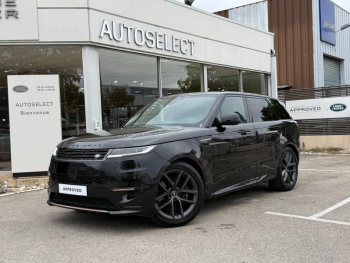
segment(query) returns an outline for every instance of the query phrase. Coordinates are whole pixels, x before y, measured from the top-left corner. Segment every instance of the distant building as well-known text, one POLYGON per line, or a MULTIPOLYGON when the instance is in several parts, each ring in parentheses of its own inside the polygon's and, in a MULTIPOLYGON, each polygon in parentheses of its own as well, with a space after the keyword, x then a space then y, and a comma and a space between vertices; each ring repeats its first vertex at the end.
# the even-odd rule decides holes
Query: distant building
POLYGON ((328 0, 268 0, 253 4, 222 11, 215 13, 239 23, 244 24, 259 29, 269 31, 275 34, 274 44, 277 55, 278 81, 278 86, 290 86, 294 89, 300 89, 316 87, 350 85, 350 28, 339 30, 345 25, 350 24, 350 13, 328 0))

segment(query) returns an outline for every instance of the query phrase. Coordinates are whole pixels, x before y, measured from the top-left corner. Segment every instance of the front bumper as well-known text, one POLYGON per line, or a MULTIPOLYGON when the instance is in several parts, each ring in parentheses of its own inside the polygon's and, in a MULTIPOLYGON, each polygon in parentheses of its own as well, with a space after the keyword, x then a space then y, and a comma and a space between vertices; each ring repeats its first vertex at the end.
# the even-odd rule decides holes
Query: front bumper
POLYGON ((147 213, 147 211, 141 210, 126 210, 110 211, 98 209, 85 208, 76 206, 72 206, 59 204, 51 201, 46 202, 51 206, 54 206, 69 209, 85 212, 97 213, 115 215, 147 215, 151 213, 152 212, 147 213))
POLYGON ((84 161, 60 160, 55 157, 52 158, 49 171, 50 172, 48 194, 48 205, 89 212, 101 213, 113 215, 149 215, 153 213, 155 200, 159 179, 169 164, 166 160, 155 152, 147 154, 129 157, 106 159, 99 161, 84 161), (87 196, 79 196, 63 194, 59 192, 59 184, 86 186, 87 190, 87 196))

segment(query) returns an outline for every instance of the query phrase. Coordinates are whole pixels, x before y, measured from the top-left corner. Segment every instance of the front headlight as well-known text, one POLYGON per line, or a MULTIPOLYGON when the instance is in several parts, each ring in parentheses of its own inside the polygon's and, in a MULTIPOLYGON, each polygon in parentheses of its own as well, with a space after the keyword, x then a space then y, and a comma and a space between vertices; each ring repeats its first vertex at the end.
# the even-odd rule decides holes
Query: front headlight
POLYGON ((57 146, 52 155, 55 156, 57 156, 57 151, 58 149, 57 146))
POLYGON ((106 157, 109 158, 115 158, 134 155, 139 155, 148 153, 153 150, 156 146, 155 145, 153 146, 147 146, 134 148, 116 149, 112 150, 110 154, 106 157))

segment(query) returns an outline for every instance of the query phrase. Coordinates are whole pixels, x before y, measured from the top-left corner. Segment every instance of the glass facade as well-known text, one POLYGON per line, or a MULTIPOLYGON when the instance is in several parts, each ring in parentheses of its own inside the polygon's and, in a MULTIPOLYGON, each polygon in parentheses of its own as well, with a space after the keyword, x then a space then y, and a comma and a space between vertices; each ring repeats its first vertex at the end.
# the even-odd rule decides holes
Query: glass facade
POLYGON ((259 73, 246 71, 242 71, 243 87, 243 91, 247 93, 252 93, 257 94, 268 95, 268 90, 267 79, 266 74, 259 73))
POLYGON ((239 74, 239 70, 235 69, 228 68, 215 66, 208 66, 207 68, 208 90, 209 92, 228 91, 233 91, 238 92, 239 90, 239 81, 240 77, 239 74))
POLYGON ((163 94, 164 96, 183 93, 198 92, 202 92, 201 81, 201 65, 197 63, 192 63, 165 59, 161 59, 161 71, 163 94))
POLYGON ((101 85, 102 111, 103 124, 102 127, 105 131, 121 127, 130 118, 140 109, 151 102, 158 97, 157 70, 157 58, 110 50, 99 49, 101 85))
POLYGON ((82 61, 82 50, 80 46, 1 46, 0 49, 0 142, 0 171, 6 171, 11 169, 10 136, 8 94, 7 75, 35 75, 58 74, 60 77, 61 110, 63 139, 75 135, 81 134, 86 132, 83 72, 82 61))
MULTIPOLYGON (((240 86, 244 92, 268 95, 268 83, 266 74, 210 65, 206 67, 199 63, 182 61, 119 51, 109 49, 97 48, 99 56, 102 117, 102 129, 109 130, 122 127, 135 113, 155 99, 164 96, 183 93, 202 92, 206 83, 209 92, 240 91, 240 86), (163 94, 158 94, 161 89, 163 94), (207 74, 204 71, 207 67, 207 74), (207 79, 202 78, 207 75, 207 79)), ((60 78, 61 113, 63 139, 73 136, 86 133, 86 125, 82 52, 82 47, 65 45, 55 46, 0 46, 0 171, 6 171, 11 169, 10 138, 10 126, 8 102, 7 75, 31 75, 58 74, 60 78)))

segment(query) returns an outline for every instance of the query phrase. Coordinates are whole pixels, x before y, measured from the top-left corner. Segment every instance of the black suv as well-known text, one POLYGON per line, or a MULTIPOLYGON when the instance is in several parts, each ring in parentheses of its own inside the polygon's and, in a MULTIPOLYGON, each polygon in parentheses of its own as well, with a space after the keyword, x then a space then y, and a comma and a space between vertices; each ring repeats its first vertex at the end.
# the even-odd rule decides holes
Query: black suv
POLYGON ((268 183, 273 190, 288 191, 293 189, 298 179, 299 147, 299 135, 297 123, 293 121, 283 105, 276 99, 258 95, 226 92, 224 93, 200 93, 177 95, 157 99, 145 107, 129 120, 123 128, 75 137, 61 142, 53 154, 49 170, 49 205, 82 211, 102 213, 113 215, 141 215, 150 217, 153 221, 163 226, 181 226, 193 220, 201 210, 204 200, 212 198, 260 183, 268 183))

